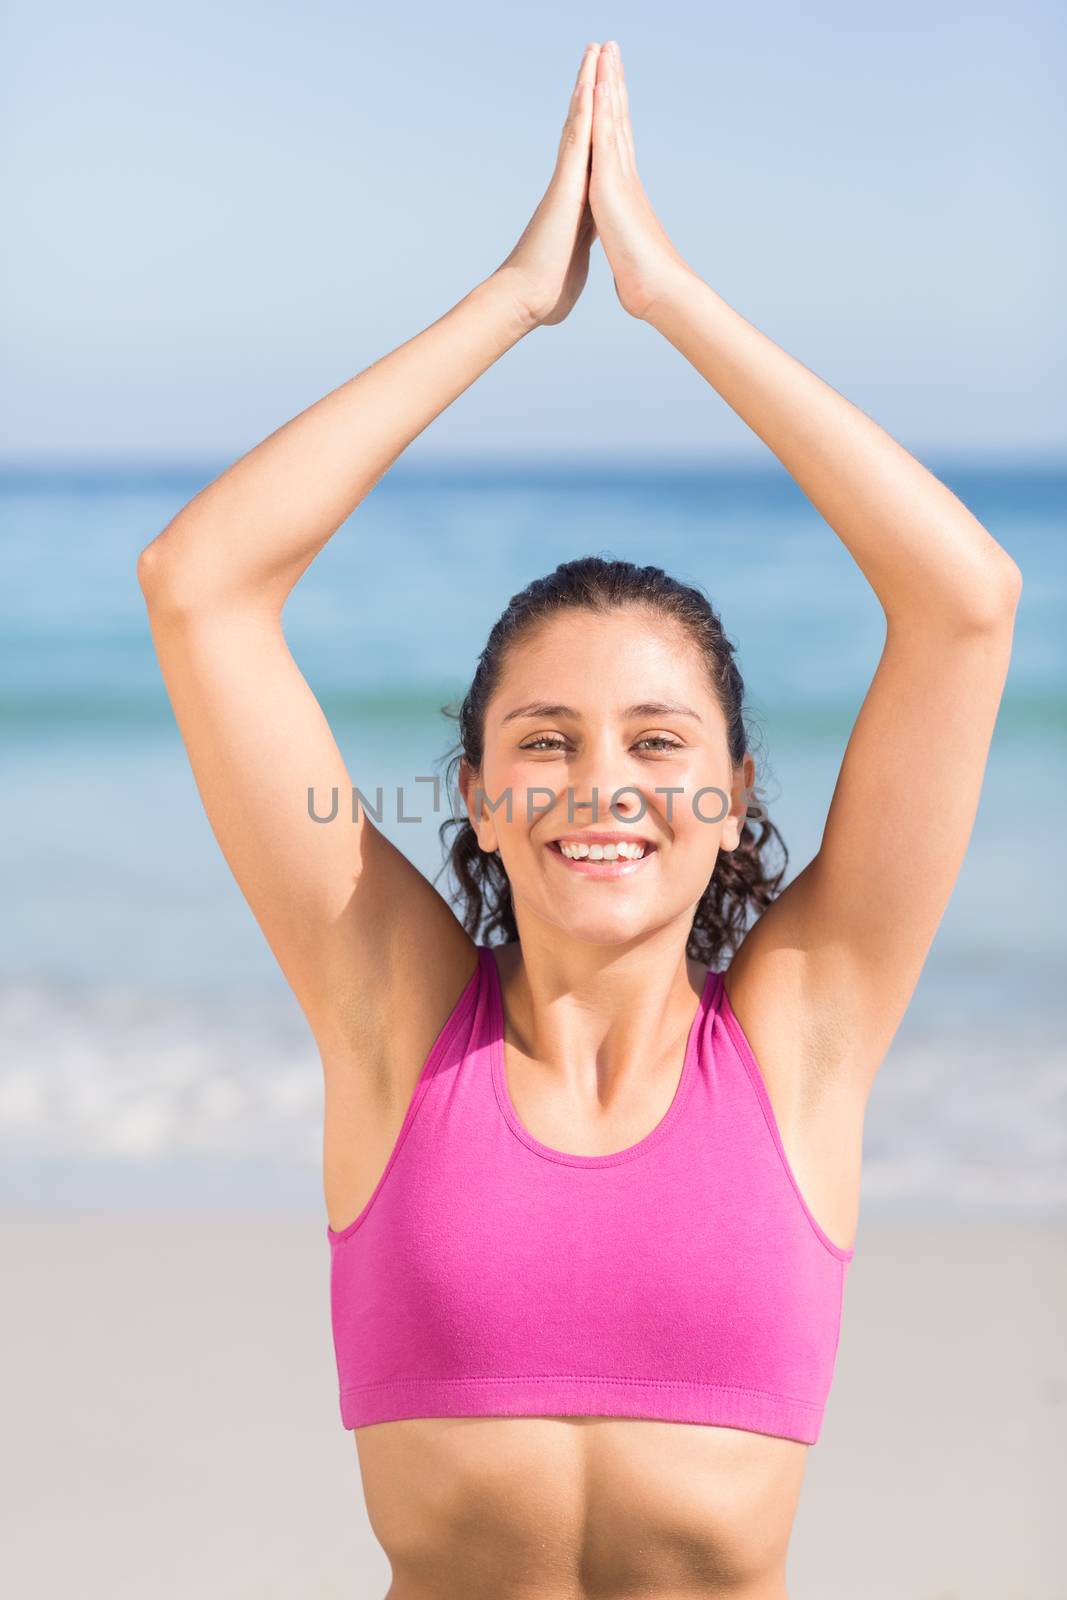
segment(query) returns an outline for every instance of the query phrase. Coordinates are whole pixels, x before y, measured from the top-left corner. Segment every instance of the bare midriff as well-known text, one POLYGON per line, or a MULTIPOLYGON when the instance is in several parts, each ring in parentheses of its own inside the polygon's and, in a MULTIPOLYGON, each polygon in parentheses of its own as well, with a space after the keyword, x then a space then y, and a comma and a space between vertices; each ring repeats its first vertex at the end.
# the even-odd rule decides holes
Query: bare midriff
POLYGON ((373 1531, 391 1564, 393 1579, 385 1600, 731 1600, 787 1600, 785 1575, 787 1551, 809 1446, 798 1441, 733 1428, 624 1418, 473 1417, 398 1420, 354 1429, 366 1505, 373 1531))

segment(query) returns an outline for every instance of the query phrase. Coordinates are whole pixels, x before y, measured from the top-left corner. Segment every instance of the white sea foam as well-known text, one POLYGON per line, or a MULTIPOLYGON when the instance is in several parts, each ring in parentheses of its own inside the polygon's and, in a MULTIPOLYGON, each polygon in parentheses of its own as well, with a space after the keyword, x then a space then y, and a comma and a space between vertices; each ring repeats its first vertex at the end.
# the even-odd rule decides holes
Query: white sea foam
MULTIPOLYGON (((25 1201, 33 1186, 29 1179, 16 1183, 11 1172, 61 1174, 65 1164, 89 1183, 95 1170, 105 1188, 123 1182, 131 1196, 162 1170, 210 1172, 215 1189, 241 1199, 304 1174, 309 1196, 322 1160, 322 1070, 312 1034, 285 988, 182 992, 127 985, 81 985, 24 981, 0 986, 0 1156, 8 1172, 7 1193, 25 1201)), ((928 1027, 906 1022, 879 1072, 867 1113, 864 1137, 863 1214, 1067 1217, 1067 1061, 1060 1032, 1048 1021, 1026 1027, 928 1027)))

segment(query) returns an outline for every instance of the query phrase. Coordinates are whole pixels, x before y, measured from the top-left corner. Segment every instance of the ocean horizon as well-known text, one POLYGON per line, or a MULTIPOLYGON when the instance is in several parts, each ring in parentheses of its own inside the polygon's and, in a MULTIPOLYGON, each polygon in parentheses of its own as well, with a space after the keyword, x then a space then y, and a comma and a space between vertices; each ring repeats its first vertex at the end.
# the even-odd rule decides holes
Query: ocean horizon
MULTIPOLYGON (((6 813, 0 969, 0 1194, 11 1204, 304 1204, 321 1212, 321 1066, 308 1028, 226 866, 205 818, 161 681, 135 571, 137 553, 228 462, 0 462, 0 541, 8 580, 0 597, 0 725, 6 813)), ((761 789, 790 850, 789 878, 815 854, 848 736, 878 660, 885 632, 880 605, 845 548, 777 462, 401 461, 379 482, 302 578, 284 610, 287 641, 330 721, 357 786, 387 796, 384 830, 432 880, 443 863, 426 774, 443 774, 456 729, 442 708, 459 705, 491 625, 516 590, 565 559, 596 552, 659 566, 706 589, 738 650, 761 789)), ((926 461, 1021 565, 1024 581, 1015 648, 969 851, 913 1001, 881 1071, 867 1111, 863 1214, 1067 1217, 1067 1078, 1063 835, 1031 814, 1067 776, 1066 568, 1067 462, 926 461)))

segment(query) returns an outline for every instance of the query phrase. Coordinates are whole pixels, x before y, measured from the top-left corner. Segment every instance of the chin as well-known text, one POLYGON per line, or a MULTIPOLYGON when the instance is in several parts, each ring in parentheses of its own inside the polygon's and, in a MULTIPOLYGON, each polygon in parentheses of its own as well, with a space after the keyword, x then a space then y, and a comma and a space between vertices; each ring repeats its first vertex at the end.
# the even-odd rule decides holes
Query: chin
POLYGON ((645 918, 622 915, 609 915, 583 916, 570 920, 561 919, 558 906, 547 919, 565 937, 579 942, 602 947, 621 947, 629 945, 657 931, 660 925, 645 918))

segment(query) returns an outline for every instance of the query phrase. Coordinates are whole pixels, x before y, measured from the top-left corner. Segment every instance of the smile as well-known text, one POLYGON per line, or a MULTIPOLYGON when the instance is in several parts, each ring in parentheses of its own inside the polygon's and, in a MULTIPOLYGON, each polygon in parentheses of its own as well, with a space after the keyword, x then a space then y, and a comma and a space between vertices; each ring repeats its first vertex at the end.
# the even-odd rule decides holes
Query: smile
POLYGON ((656 847, 648 841, 642 840, 587 843, 583 841, 563 839, 550 841, 546 846, 547 850, 565 869, 588 877, 613 879, 631 876, 642 869, 656 853, 656 847))

